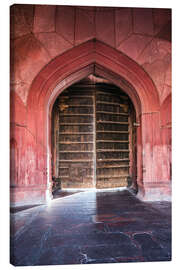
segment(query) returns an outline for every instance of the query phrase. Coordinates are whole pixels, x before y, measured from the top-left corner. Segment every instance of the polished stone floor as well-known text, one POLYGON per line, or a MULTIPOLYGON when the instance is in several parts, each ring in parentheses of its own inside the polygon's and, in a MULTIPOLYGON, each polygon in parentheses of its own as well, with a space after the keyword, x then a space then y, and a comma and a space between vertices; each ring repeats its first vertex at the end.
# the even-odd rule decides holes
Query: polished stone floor
POLYGON ((171 207, 170 202, 142 202, 127 190, 112 192, 104 192, 88 191, 74 194, 70 196, 54 199, 50 205, 34 207, 23 211, 11 213, 11 263, 17 266, 34 265, 53 265, 76 264, 112 263, 131 262, 166 261, 171 260, 171 207))

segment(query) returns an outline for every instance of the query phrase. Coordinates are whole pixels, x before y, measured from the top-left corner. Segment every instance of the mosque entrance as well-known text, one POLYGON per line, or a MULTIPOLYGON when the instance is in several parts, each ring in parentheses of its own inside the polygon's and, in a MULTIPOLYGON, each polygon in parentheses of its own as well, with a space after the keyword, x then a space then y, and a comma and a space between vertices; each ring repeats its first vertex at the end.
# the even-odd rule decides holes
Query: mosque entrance
POLYGON ((98 188, 96 189, 109 188, 126 187, 136 182, 136 136, 135 111, 131 100, 123 90, 105 80, 91 76, 71 86, 63 91, 57 98, 53 107, 52 116, 52 162, 53 190, 58 188, 67 189, 98 188))

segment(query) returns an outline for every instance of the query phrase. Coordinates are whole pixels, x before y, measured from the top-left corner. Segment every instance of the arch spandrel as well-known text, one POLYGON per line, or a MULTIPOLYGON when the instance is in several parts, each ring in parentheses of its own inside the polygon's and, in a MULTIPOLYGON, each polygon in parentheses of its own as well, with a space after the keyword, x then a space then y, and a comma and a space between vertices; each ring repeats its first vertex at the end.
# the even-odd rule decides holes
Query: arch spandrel
POLYGON ((91 65, 97 66, 98 65, 102 67, 107 73, 109 72, 114 74, 118 77, 123 79, 133 86, 135 94, 139 99, 141 104, 141 113, 145 113, 159 110, 159 97, 155 86, 149 75, 145 72, 143 68, 124 54, 101 42, 93 39, 73 48, 52 60, 36 77, 32 84, 29 92, 27 106, 30 111, 36 107, 46 106, 46 103, 50 97, 58 83, 59 83, 67 78, 71 75, 81 71, 91 65))

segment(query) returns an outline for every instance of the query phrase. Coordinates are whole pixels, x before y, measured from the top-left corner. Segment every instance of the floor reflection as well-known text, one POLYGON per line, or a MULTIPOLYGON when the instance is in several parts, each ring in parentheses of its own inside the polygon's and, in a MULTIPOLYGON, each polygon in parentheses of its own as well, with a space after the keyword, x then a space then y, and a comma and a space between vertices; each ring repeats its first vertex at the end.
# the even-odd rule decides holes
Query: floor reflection
POLYGON ((171 259, 171 205, 167 202, 161 202, 146 203, 139 200, 127 190, 110 192, 87 191, 53 200, 50 205, 42 208, 30 209, 20 213, 12 214, 12 221, 17 224, 15 230, 11 236, 11 262, 15 265, 52 265, 73 264, 106 263, 156 261, 167 261, 171 259))

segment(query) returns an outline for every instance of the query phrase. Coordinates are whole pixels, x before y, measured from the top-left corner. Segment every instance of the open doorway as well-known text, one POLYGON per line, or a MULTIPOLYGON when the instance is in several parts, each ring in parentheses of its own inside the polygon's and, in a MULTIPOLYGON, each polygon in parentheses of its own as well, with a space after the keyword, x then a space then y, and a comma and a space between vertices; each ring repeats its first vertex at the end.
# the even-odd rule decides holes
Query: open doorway
POLYGON ((52 150, 52 164, 53 192, 59 189, 63 190, 95 188, 98 189, 107 188, 130 187, 137 188, 136 180, 137 176, 136 139, 136 115, 134 107, 128 95, 121 89, 107 80, 91 75, 86 78, 73 85, 64 90, 57 98, 52 109, 52 137, 52 150))

